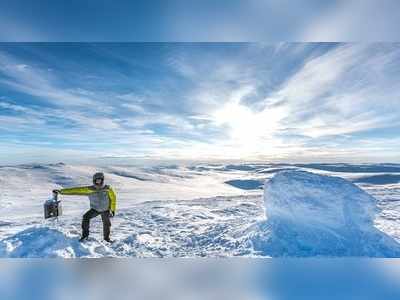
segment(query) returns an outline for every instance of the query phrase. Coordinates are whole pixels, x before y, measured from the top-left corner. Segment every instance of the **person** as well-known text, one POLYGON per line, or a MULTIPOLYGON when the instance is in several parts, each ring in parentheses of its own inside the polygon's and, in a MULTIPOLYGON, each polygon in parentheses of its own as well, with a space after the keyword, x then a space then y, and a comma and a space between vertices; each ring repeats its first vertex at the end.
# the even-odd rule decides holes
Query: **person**
POLYGON ((116 195, 113 189, 108 185, 104 184, 104 173, 97 173, 93 175, 93 185, 89 186, 66 188, 57 190, 53 190, 54 193, 64 195, 85 195, 89 197, 90 203, 90 209, 83 215, 82 222, 82 235, 80 239, 81 242, 85 240, 89 237, 90 219, 91 219, 101 214, 103 225, 103 234, 104 240, 111 243, 110 234, 110 230, 111 224, 110 217, 114 217, 116 209, 116 195))

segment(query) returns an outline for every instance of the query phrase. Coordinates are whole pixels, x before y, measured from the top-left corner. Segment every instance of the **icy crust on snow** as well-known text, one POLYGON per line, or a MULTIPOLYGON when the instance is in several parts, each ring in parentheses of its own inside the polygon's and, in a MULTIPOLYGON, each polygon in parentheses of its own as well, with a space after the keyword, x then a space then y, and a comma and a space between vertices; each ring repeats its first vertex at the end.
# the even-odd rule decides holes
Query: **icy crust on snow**
POLYGON ((278 173, 265 183, 264 198, 267 221, 258 225, 252 241, 256 250, 268 256, 359 256, 382 257, 400 257, 399 243, 374 227, 374 219, 377 212, 376 199, 371 196, 350 182, 342 178, 311 173, 304 171, 284 171, 278 173))

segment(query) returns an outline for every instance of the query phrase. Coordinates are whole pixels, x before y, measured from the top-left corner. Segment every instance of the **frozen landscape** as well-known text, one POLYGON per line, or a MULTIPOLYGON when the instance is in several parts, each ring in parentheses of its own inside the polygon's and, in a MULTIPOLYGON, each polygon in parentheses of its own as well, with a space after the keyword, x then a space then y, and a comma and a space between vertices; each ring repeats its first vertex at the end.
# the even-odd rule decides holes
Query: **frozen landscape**
POLYGON ((349 256, 400 257, 400 164, 263 164, 259 163, 227 164, 168 165, 143 167, 124 165, 101 167, 59 163, 0 166, 0 257, 180 257, 278 257, 283 256, 298 257, 317 256, 332 257, 349 256), (99 217, 92 220, 90 241, 79 243, 81 216, 90 207, 87 197, 61 196, 63 215, 56 220, 43 220, 43 203, 50 198, 52 189, 90 184, 92 175, 97 171, 105 172, 106 183, 114 187, 118 196, 117 213, 112 222, 112 237, 115 241, 112 245, 102 241, 102 225, 99 217))

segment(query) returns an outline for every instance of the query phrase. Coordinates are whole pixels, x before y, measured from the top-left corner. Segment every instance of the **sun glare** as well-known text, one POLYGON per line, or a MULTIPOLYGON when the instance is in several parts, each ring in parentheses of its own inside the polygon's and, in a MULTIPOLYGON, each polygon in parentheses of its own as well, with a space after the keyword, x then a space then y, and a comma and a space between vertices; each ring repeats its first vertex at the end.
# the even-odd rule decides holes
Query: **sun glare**
POLYGON ((233 141, 251 146, 260 143, 265 139, 271 140, 274 134, 279 127, 279 123, 284 116, 284 112, 280 109, 269 109, 267 108, 259 112, 254 112, 248 107, 236 101, 233 101, 226 104, 220 109, 214 112, 213 119, 218 126, 227 126, 229 137, 233 141))

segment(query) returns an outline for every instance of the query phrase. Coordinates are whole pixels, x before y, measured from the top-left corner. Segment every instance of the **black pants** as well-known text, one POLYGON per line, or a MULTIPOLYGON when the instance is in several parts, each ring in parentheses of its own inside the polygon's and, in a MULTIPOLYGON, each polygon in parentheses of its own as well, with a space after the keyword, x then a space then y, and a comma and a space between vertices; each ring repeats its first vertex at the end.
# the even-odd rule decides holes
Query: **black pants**
POLYGON ((90 209, 83 215, 82 224, 82 237, 89 237, 90 219, 91 219, 99 215, 100 214, 102 219, 103 225, 103 233, 104 239, 109 239, 110 237, 110 226, 111 228, 110 216, 109 211, 100 212, 94 209, 90 209))

